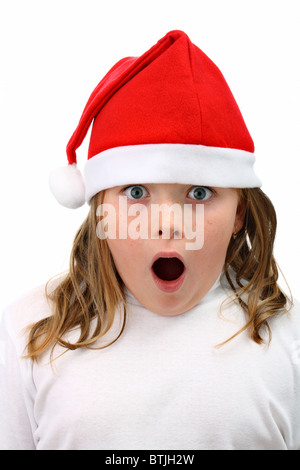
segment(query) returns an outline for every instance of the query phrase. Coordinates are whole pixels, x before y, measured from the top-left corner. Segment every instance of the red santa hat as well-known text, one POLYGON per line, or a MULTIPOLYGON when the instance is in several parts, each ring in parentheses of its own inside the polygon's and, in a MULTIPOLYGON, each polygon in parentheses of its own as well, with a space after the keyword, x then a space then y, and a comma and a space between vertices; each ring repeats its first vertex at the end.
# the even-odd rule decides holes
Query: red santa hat
POLYGON ((50 187, 57 200, 66 207, 75 208, 81 206, 101 190, 120 185, 158 183, 176 183, 217 187, 258 187, 262 185, 254 170, 254 145, 237 104, 220 70, 189 38, 184 32, 175 30, 170 32, 140 57, 130 57, 120 60, 104 77, 90 96, 76 129, 67 146, 68 166, 55 170, 50 177, 50 187), (84 168, 84 178, 77 167, 76 150, 82 143, 93 121, 87 161, 84 168))

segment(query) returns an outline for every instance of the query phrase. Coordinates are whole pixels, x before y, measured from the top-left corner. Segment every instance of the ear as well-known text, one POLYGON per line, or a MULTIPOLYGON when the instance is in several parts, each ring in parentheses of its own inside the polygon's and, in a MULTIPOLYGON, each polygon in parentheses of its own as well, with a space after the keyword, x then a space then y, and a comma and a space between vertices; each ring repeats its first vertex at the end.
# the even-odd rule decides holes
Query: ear
POLYGON ((237 232, 241 230, 243 228, 245 217, 247 207, 247 203, 241 192, 240 192, 238 205, 237 208, 235 222, 235 231, 237 232))

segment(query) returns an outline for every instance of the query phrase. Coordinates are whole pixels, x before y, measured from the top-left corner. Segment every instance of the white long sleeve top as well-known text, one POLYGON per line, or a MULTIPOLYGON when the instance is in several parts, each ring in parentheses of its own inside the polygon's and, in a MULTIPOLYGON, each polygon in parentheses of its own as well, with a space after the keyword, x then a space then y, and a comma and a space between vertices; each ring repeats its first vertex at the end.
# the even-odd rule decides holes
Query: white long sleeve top
MULTIPOLYGON (((3 315, 1 330, 0 401, 0 449, 38 449, 42 450, 77 449, 134 450, 148 449, 267 450, 300 449, 300 304, 296 303, 290 314, 280 315, 270 321, 272 339, 270 346, 255 344, 245 331, 220 348, 214 347, 235 333, 245 322, 245 315, 237 304, 224 306, 220 315, 220 306, 227 294, 218 282, 199 304, 184 314, 172 317, 161 316, 146 309, 128 292, 128 318, 124 333, 114 344, 102 350, 80 349, 66 352, 51 363, 49 354, 44 354, 38 363, 22 357, 27 339, 23 329, 29 324, 51 314, 51 306, 46 300, 43 287, 37 288, 8 308, 3 315)), ((118 331, 119 325, 116 320, 111 335, 118 331)))

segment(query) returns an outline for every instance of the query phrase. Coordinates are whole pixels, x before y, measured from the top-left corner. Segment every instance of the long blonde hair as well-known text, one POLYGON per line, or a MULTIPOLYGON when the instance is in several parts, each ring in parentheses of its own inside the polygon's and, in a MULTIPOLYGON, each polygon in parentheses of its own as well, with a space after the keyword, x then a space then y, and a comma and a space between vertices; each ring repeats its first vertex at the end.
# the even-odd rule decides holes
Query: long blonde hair
MULTIPOLYGON (((105 335, 112 326, 117 308, 123 309, 123 323, 119 333, 111 343, 117 340, 124 330, 126 322, 126 300, 123 283, 117 271, 106 241, 98 238, 96 233, 97 221, 96 212, 98 204, 103 201, 104 191, 92 199, 89 214, 77 232, 70 257, 70 266, 67 274, 54 290, 48 293, 46 285, 46 295, 53 306, 53 314, 39 321, 30 327, 27 351, 27 356, 37 361, 39 356, 50 347, 54 348, 58 344, 67 349, 87 348, 92 347, 98 339, 105 335), (76 342, 66 341, 66 334, 75 327, 79 327, 80 335, 76 342)), ((224 274, 234 294, 236 300, 248 316, 248 322, 237 334, 248 328, 250 338, 259 344, 263 342, 261 333, 266 327, 270 334, 268 319, 285 309, 289 300, 278 285, 278 269, 273 254, 273 249, 277 223, 275 210, 269 198, 259 189, 240 189, 240 203, 245 205, 245 220, 243 228, 229 243, 224 270, 224 274)))

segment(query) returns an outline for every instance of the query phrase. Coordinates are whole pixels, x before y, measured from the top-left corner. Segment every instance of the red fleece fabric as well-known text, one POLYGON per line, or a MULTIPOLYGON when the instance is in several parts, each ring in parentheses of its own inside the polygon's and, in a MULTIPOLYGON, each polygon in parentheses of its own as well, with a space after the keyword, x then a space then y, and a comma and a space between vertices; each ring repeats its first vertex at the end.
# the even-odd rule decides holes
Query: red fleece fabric
POLYGON ((81 144, 93 120, 88 159, 110 148, 132 145, 172 143, 189 144, 238 149, 254 153, 254 145, 237 104, 220 70, 198 47, 193 44, 183 31, 171 31, 154 46, 140 57, 130 57, 121 60, 109 71, 90 96, 77 128, 67 146, 67 153, 69 164, 76 163, 76 150, 81 144))

